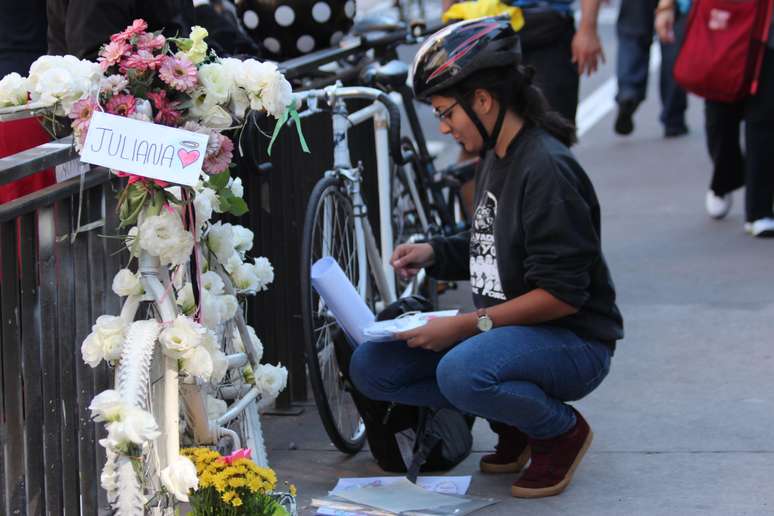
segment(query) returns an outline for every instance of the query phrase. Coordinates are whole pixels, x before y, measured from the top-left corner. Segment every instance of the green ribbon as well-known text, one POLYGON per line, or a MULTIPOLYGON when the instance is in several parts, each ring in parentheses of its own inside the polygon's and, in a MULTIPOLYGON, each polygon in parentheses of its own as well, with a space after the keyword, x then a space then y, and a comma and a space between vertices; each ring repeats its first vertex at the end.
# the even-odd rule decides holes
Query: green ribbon
POLYGON ((276 123, 268 149, 268 155, 271 157, 272 147, 282 128, 287 122, 289 118, 292 118, 296 126, 302 150, 306 153, 310 153, 310 151, 302 131, 300 117, 296 107, 295 98, 292 103, 288 106, 276 123))

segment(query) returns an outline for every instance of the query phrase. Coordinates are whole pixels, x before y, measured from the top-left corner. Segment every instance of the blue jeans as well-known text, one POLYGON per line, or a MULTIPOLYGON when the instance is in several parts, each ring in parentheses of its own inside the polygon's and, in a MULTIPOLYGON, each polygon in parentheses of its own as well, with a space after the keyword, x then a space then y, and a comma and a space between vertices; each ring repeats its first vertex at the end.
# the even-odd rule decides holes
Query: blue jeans
POLYGON ((575 424, 575 413, 565 402, 580 399, 595 389, 608 374, 612 353, 608 346, 599 342, 586 340, 563 328, 543 326, 504 326, 474 336, 441 353, 409 347, 403 341, 381 342, 367 342, 356 349, 350 362, 350 376, 357 388, 365 395, 373 399, 434 408, 453 407, 463 412, 514 426, 533 438, 551 438, 569 431, 575 424))
MULTIPOLYGON (((617 34, 618 42, 617 65, 618 92, 616 98, 617 103, 628 100, 640 103, 645 100, 649 70, 650 47, 654 37, 654 11, 657 1, 651 0, 623 0, 617 22, 617 34)), ((660 44, 662 60, 660 69, 659 86, 662 105, 660 120, 666 128, 680 128, 685 126, 685 112, 687 108, 687 95, 677 84, 673 76, 673 70, 679 49, 679 44, 660 44)), ((684 17, 677 17, 675 30, 679 39, 684 29, 684 17)))

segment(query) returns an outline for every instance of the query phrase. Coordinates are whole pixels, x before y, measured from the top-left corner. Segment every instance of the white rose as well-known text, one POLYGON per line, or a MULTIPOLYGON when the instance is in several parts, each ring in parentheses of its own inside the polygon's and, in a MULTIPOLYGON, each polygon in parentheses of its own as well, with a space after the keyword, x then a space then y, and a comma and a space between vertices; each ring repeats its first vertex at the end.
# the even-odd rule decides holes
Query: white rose
POLYGON ((211 63, 200 66, 198 70, 199 80, 202 87, 205 91, 209 102, 216 104, 226 104, 230 97, 230 93, 234 86, 234 79, 231 67, 220 63, 211 63))
POLYGON ((264 86, 261 91, 261 100, 267 113, 275 118, 279 118, 284 112, 292 100, 292 88, 290 84, 280 72, 276 71, 264 86))
POLYGON ((254 235, 252 231, 240 225, 234 225, 232 228, 234 239, 234 246, 237 252, 238 252, 242 255, 253 247, 253 243, 254 235))
POLYGON ((244 194, 244 190, 243 183, 241 177, 236 177, 231 180, 229 184, 229 188, 231 192, 235 197, 242 198, 244 194))
POLYGON ((111 422, 120 420, 124 412, 125 404, 120 394, 114 390, 105 390, 93 398, 89 407, 92 419, 96 422, 111 422))
POLYGON ((123 447, 130 442, 139 445, 156 438, 160 435, 157 423, 150 413, 138 407, 126 407, 123 415, 120 421, 111 422, 105 426, 108 432, 107 438, 100 441, 100 444, 113 450, 117 450, 123 447))
POLYGON ((0 80, 0 107, 6 107, 26 104, 28 100, 28 87, 27 80, 15 72, 7 75, 0 80))
POLYGON ((167 356, 177 359, 185 358, 201 345, 203 336, 206 331, 202 326, 187 317, 183 315, 179 315, 172 324, 163 330, 159 336, 159 341, 162 345, 162 349, 167 356))
POLYGON ((220 348, 216 337, 214 333, 208 331, 208 333, 204 336, 202 346, 204 348, 210 353, 211 360, 213 365, 211 374, 210 381, 214 383, 220 383, 225 376, 228 370, 228 361, 225 355, 220 348))
POLYGON ((264 399, 275 399, 281 391, 285 389, 287 382, 287 370, 280 365, 276 366, 269 364, 261 364, 255 374, 257 386, 260 390, 264 399))
POLYGON ((161 214, 149 217, 143 221, 139 228, 139 245, 151 255, 160 257, 162 265, 177 265, 187 262, 190 257, 194 242, 193 236, 185 230, 178 215, 165 210, 161 214))
POLYGON ((92 337, 95 341, 89 346, 99 346, 102 354, 102 358, 107 361, 112 361, 120 359, 124 339, 126 331, 126 325, 121 317, 108 315, 101 315, 97 320, 95 324, 92 328, 92 334, 86 338, 92 337))
POLYGON ((196 307, 193 290, 192 284, 188 281, 183 288, 178 292, 177 301, 178 306, 180 306, 183 313, 187 315, 191 315, 195 311, 196 307))
POLYGON ((211 188, 202 188, 200 191, 196 192, 196 197, 194 197, 194 210, 196 213, 196 222, 198 222, 200 226, 212 218, 212 213, 218 205, 218 194, 211 188))
POLYGON ((90 333, 84 340, 81 347, 82 358, 84 362, 93 368, 97 367, 104 357, 101 343, 94 333, 90 333))
MULTIPOLYGON (((264 350, 261 342, 252 326, 247 325, 247 329, 255 351, 257 356, 255 358, 256 362, 262 359, 264 350)), ((246 350, 245 346, 237 329, 234 327, 232 338, 235 344, 235 348, 243 352, 246 350)))
POLYGON ((161 471, 160 478, 164 487, 180 501, 185 502, 189 501, 188 494, 190 490, 196 490, 198 487, 198 478, 195 466, 187 457, 181 456, 177 456, 168 466, 161 471))
POLYGON ((144 290, 140 281, 139 274, 134 273, 128 269, 124 268, 119 271, 115 276, 112 283, 112 290, 119 296, 123 297, 135 295, 135 296, 143 294, 144 290))
POLYGON ((205 347, 201 346, 191 350, 182 360, 182 369, 192 375, 200 378, 206 381, 209 381, 213 373, 214 366, 211 354, 205 347))
POLYGON ((235 288, 240 291, 256 292, 260 284, 260 280, 256 274, 254 266, 248 263, 244 263, 237 267, 231 275, 235 288))
POLYGON ((222 295, 218 297, 218 302, 219 304, 221 321, 226 321, 234 317, 239 306, 236 297, 232 295, 222 295))
POLYGON ((271 284, 274 280, 274 270, 269 260, 265 257, 259 257, 254 259, 254 265, 253 265, 258 281, 257 291, 262 291, 267 290, 269 284, 271 284))
POLYGON ((238 267, 243 263, 238 253, 233 253, 226 262, 222 263, 225 270, 231 275, 236 269, 238 267))
POLYGON ((224 287, 224 283, 220 276, 216 272, 212 271, 208 271, 201 275, 201 286, 208 291, 214 295, 219 295, 223 293, 224 287))
POLYGON ((250 106, 250 99, 246 91, 241 88, 236 88, 232 91, 230 107, 232 113, 240 120, 244 118, 246 112, 250 106))
POLYGON ((224 109, 217 105, 209 106, 198 115, 201 122, 206 127, 218 130, 223 130, 227 129, 233 125, 233 120, 231 115, 224 109))
POLYGON ((210 250, 217 256, 218 260, 222 263, 228 260, 230 256, 234 253, 234 237, 231 223, 222 224, 220 221, 215 224, 210 226, 207 239, 210 250))

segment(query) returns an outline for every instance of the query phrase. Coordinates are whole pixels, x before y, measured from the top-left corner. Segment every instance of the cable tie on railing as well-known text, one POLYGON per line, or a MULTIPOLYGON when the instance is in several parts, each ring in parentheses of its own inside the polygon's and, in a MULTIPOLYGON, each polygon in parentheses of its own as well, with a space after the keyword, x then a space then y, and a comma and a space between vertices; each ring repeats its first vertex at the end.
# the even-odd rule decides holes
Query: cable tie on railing
POLYGON ((85 187, 85 174, 82 170, 80 174, 79 191, 78 212, 77 216, 76 227, 75 231, 71 233, 70 238, 70 244, 72 245, 75 241, 78 233, 82 231, 81 225, 81 221, 83 200, 83 195, 85 187))

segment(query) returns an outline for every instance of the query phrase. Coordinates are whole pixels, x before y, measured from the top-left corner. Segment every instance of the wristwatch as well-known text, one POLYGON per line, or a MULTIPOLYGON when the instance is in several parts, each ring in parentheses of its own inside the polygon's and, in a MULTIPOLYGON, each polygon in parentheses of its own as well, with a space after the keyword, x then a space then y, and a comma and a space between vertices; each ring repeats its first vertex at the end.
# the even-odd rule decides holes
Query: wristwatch
POLYGON ((477 310, 477 314, 478 318, 477 325, 478 330, 482 332, 486 332, 492 329, 494 324, 492 319, 487 313, 485 308, 481 308, 477 310))

